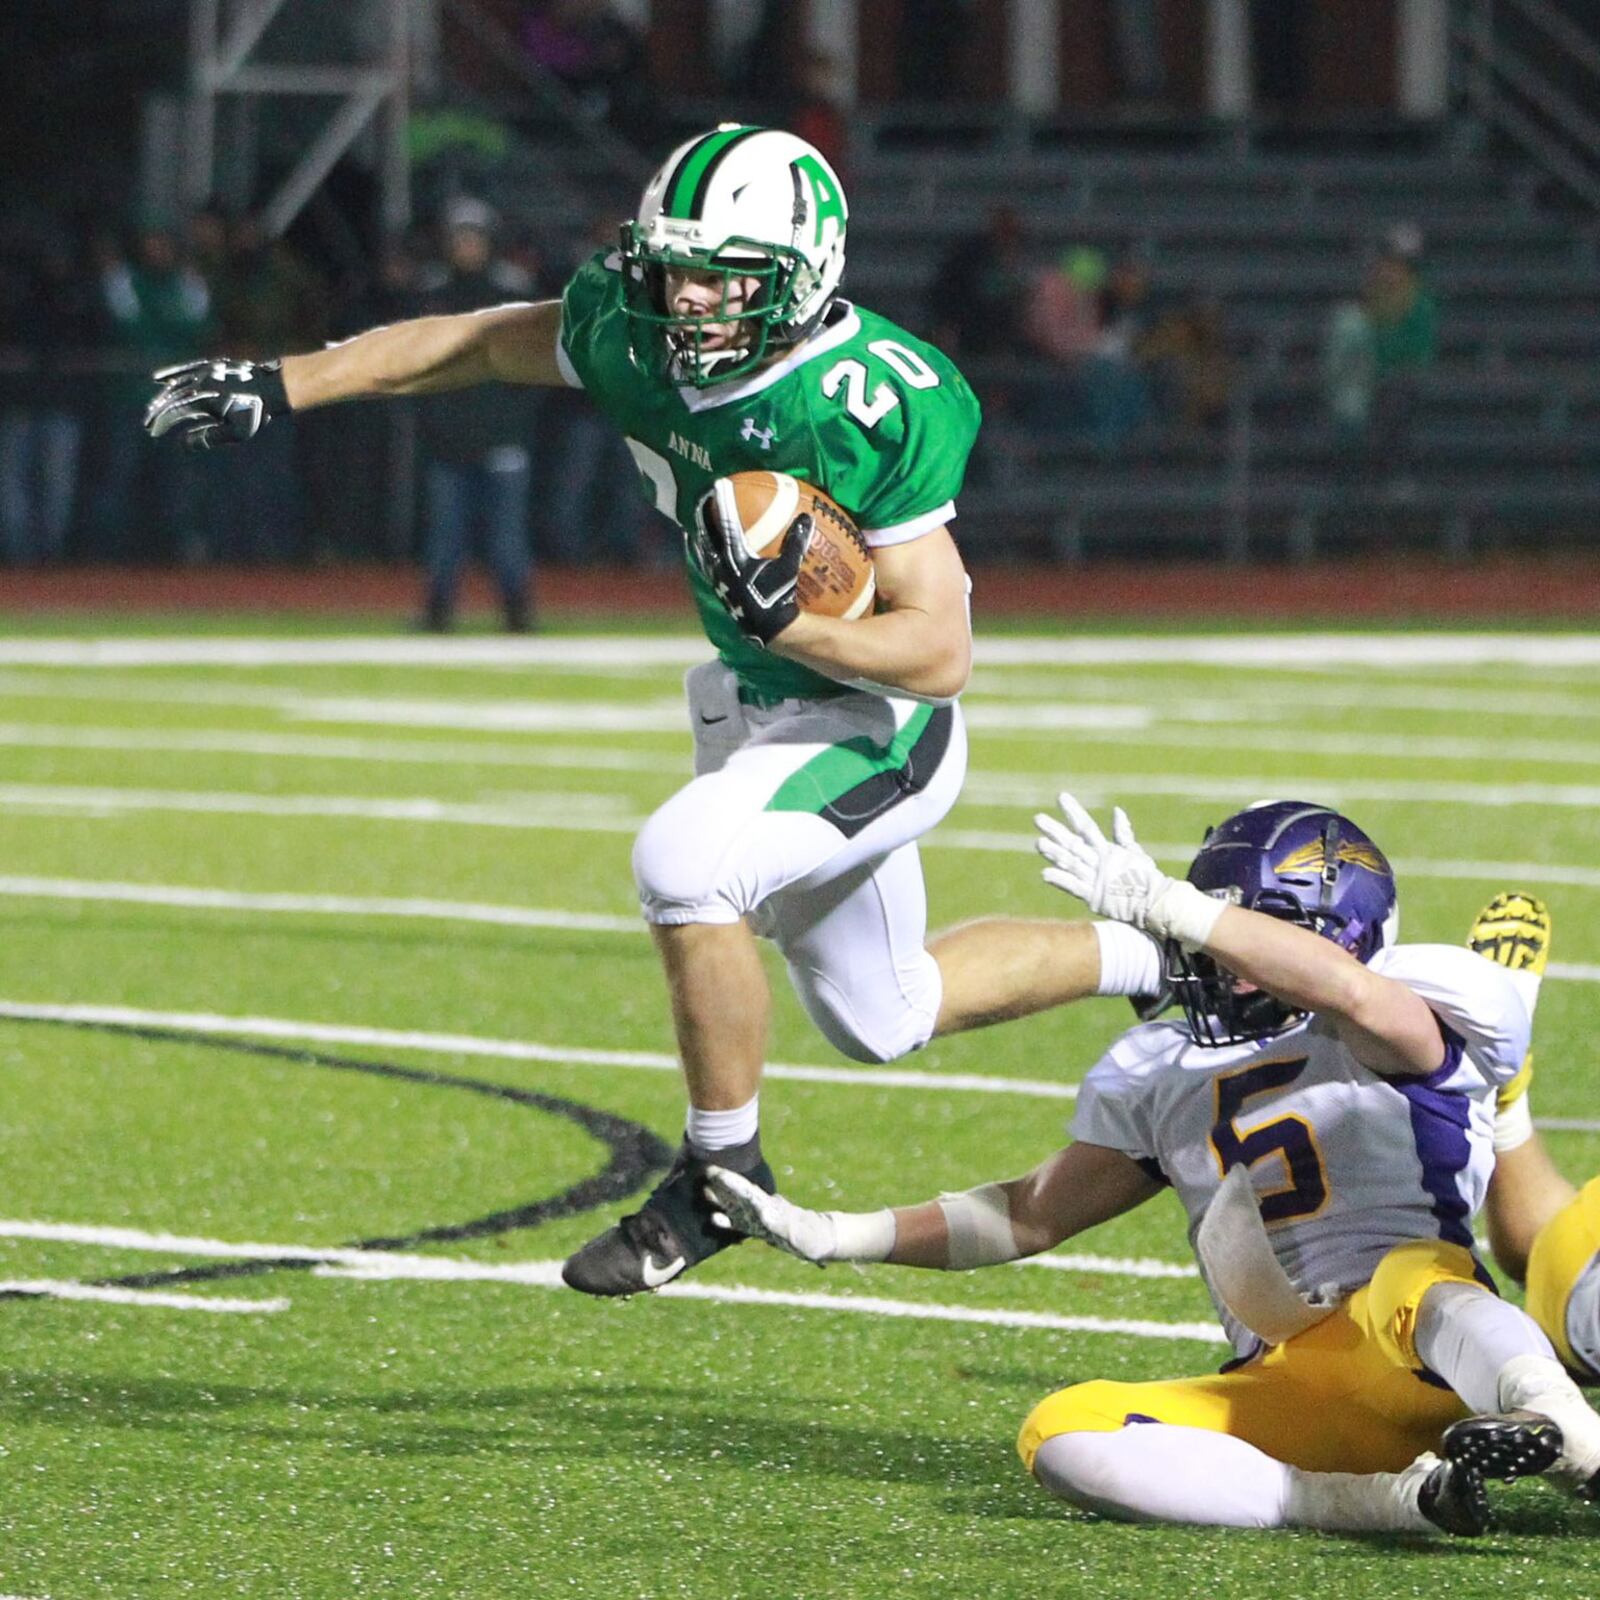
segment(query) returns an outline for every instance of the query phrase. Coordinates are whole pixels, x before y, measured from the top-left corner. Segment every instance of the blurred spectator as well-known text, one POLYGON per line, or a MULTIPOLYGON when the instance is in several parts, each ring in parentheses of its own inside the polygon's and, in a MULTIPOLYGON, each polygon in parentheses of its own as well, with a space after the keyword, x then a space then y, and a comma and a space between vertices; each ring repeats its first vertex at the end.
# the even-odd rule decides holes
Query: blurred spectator
POLYGON ((140 231, 131 263, 110 236, 102 236, 95 244, 98 292, 118 373, 105 387, 107 414, 96 433, 97 455, 91 476, 97 488, 89 509, 90 546, 101 556, 126 556, 137 543, 144 554, 142 529, 152 528, 156 555, 178 553, 191 560, 204 551, 198 473, 185 452, 151 450, 136 424, 149 394, 150 371, 204 354, 212 340, 212 306, 207 284, 181 254, 177 235, 165 225, 152 225, 140 231), (150 517, 141 517, 140 483, 151 491, 150 517))
POLYGON ((213 297, 219 347, 244 359, 264 358, 318 343, 325 339, 328 310, 326 287, 285 239, 267 237, 260 216, 246 213, 228 227, 226 255, 220 263, 214 263, 213 297))
POLYGON ((618 13, 607 0, 537 0, 523 8, 522 45, 530 60, 560 80, 597 115, 604 117, 626 134, 636 138, 648 133, 653 112, 644 65, 645 41, 618 13))
POLYGON ((1227 422, 1232 382, 1232 362, 1225 341, 1221 303, 1202 296, 1162 315, 1136 342, 1136 355, 1152 379, 1157 406, 1164 415, 1187 429, 1215 431, 1227 422))
MULTIPOLYGON (((505 627, 510 632, 526 632, 533 624, 529 511, 532 476, 533 397, 530 391, 512 391, 486 385, 425 399, 420 406, 425 515, 423 543, 427 585, 422 623, 430 631, 445 632, 453 625, 461 570, 474 544, 478 544, 499 593, 505 627)), ((453 201, 446 214, 446 258, 421 283, 420 308, 423 314, 456 314, 533 296, 537 289, 527 272, 496 256, 493 239, 494 215, 482 201, 464 197, 453 201)))
POLYGON ((0 411, 0 559, 14 565, 53 563, 63 556, 77 496, 83 420, 78 404, 82 386, 71 369, 98 341, 101 325, 93 283, 62 241, 50 240, 12 279, 0 310, 0 344, 21 362, 7 386, 8 400, 0 411))
POLYGON ((1150 284, 1148 262, 1140 252, 1130 250, 1122 253, 1112 263, 1100 291, 1100 330, 1095 353, 1126 364, 1133 361, 1136 344, 1146 324, 1150 284))
MULTIPOLYGON (((414 547, 416 522, 415 401, 394 397, 379 405, 360 405, 298 418, 298 440, 307 472, 309 504, 315 509, 309 527, 311 558, 367 556, 407 557, 414 547)), ((421 250, 412 240, 396 235, 382 241, 363 275, 345 283, 342 299, 332 308, 330 333, 340 339, 417 316, 421 250)))
POLYGON ((956 241, 940 260, 930 292, 929 309, 934 342, 954 356, 1013 354, 1022 344, 1022 319, 1028 284, 1022 223, 1016 211, 1007 205, 992 209, 985 230, 956 241))
POLYGON ((210 286, 214 285, 217 278, 225 270, 229 248, 228 217, 219 205, 211 203, 199 208, 189 216, 185 226, 185 239, 190 262, 210 286))
MULTIPOLYGON (((562 564, 586 564, 601 559, 624 565, 671 565, 677 553, 659 538, 645 544, 644 529, 663 534, 669 525, 646 508, 635 462, 618 431, 583 393, 565 389, 548 392, 541 417, 540 439, 548 441, 550 468, 549 492, 541 495, 541 547, 562 564)), ((583 242, 591 249, 614 249, 623 209, 594 216, 583 242)))
POLYGON ((1025 341, 1036 354, 1068 367, 1096 352, 1101 330, 1100 292, 1108 275, 1104 254, 1090 247, 1073 247, 1035 274, 1028 292, 1023 318, 1025 341))
MULTIPOLYGON (((268 237, 259 216, 247 213, 224 227, 224 253, 216 257, 211 213, 191 221, 190 237, 210 262, 217 349, 235 359, 262 359, 315 346, 326 338, 328 306, 324 285, 285 239, 268 237)), ((232 563, 273 563, 304 553, 304 501, 294 418, 284 414, 260 434, 249 450, 222 451, 205 475, 210 536, 203 548, 189 552, 190 559, 218 559, 232 563)))
POLYGON ((1330 320, 1324 344, 1324 376, 1327 405, 1336 436, 1343 444, 1356 445, 1381 437, 1387 448, 1404 448, 1415 406, 1415 377, 1432 365, 1436 355, 1438 308, 1435 297, 1422 280, 1420 265, 1421 235, 1410 226, 1395 229, 1367 271, 1360 299, 1337 306, 1330 320))
POLYGON ((1149 410, 1150 388, 1133 355, 1148 290, 1148 274, 1140 257, 1127 253, 1109 267, 1101 251, 1077 246, 1034 278, 1024 316, 1024 334, 1031 349, 1054 365, 1057 376, 1034 401, 1035 420, 1050 431, 1084 436, 1101 449, 1115 448, 1143 421, 1149 410))

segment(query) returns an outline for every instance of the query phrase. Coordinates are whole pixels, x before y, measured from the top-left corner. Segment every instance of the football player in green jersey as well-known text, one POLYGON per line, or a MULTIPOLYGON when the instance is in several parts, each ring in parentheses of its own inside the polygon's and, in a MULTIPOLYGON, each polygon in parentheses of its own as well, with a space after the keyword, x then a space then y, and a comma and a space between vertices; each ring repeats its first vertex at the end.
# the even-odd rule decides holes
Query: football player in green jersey
POLYGON ((579 267, 559 302, 508 305, 377 329, 327 349, 261 363, 207 359, 164 372, 145 427, 200 448, 249 440, 277 414, 360 397, 426 393, 491 381, 582 387, 625 435, 649 495, 684 531, 691 587, 716 658, 687 675, 696 777, 647 820, 632 855, 641 902, 665 968, 690 1104, 680 1159, 642 1207, 568 1260, 566 1282, 590 1294, 624 1294, 655 1288, 731 1241, 713 1225, 701 1190, 708 1161, 773 1186, 759 1143, 757 1104, 770 1000, 754 936, 776 942, 804 1007, 830 1041, 858 1061, 890 1060, 945 1033, 1056 1004, 1094 936, 1082 925, 996 921, 962 927, 925 946, 926 902, 916 843, 954 804, 965 770, 965 734, 956 700, 970 672, 967 578, 948 527, 980 418, 964 378, 938 350, 839 295, 848 216, 840 182, 817 150, 786 132, 727 124, 679 146, 651 180, 618 248, 579 267), (789 473, 818 485, 854 514, 874 552, 879 602, 874 614, 851 622, 800 613, 794 595, 803 533, 770 559, 753 559, 699 512, 715 479, 751 468, 789 473))

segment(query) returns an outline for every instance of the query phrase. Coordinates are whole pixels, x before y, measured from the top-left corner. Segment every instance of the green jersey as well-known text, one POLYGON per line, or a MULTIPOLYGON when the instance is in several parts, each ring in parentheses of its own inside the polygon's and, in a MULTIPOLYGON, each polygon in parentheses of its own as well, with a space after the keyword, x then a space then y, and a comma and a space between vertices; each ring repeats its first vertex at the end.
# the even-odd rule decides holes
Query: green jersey
MULTIPOLYGON (((618 257, 601 253, 580 268, 564 290, 558 357, 567 380, 582 387, 625 436, 650 498, 682 528, 691 525, 694 507, 716 478, 747 470, 784 472, 818 485, 854 516, 872 547, 904 542, 949 522, 981 418, 978 402, 962 375, 942 353, 874 313, 838 301, 820 329, 777 362, 739 380, 702 389, 678 388, 641 370, 632 362, 618 257)), ((752 696, 765 700, 846 693, 839 683, 749 642, 691 560, 688 575, 702 624, 718 655, 752 696)))

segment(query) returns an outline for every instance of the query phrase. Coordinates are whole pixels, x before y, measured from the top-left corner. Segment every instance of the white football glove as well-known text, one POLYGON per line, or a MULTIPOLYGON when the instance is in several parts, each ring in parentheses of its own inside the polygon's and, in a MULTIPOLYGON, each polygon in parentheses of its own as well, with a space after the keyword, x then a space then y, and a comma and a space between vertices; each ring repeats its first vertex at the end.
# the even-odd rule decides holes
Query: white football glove
POLYGON ((714 1225, 761 1241, 819 1266, 835 1257, 836 1231, 831 1215, 798 1206, 780 1194, 769 1193, 739 1174, 713 1165, 707 1168, 706 1196, 718 1209, 712 1215, 714 1225))
POLYGON ((1064 791, 1057 797, 1066 824, 1044 813, 1035 815, 1038 851, 1050 864, 1041 873, 1045 881, 1076 896, 1096 915, 1131 925, 1161 938, 1172 937, 1197 948, 1205 943, 1225 905, 1187 882, 1164 874, 1136 839, 1130 821, 1120 807, 1113 808, 1113 839, 1108 841, 1093 818, 1074 796, 1064 791))

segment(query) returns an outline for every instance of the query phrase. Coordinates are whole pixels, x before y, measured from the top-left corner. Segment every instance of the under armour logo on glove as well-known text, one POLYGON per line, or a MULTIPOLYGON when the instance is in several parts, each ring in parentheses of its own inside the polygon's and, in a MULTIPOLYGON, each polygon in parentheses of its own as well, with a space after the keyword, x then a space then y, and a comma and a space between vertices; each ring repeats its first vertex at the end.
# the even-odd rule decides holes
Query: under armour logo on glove
POLYGON ((724 526, 716 511, 714 492, 708 492, 696 506, 691 548, 698 567, 747 638, 764 648, 793 621, 800 611, 797 593, 799 571, 814 530, 813 518, 806 512, 795 518, 774 555, 754 555, 739 532, 724 526))
POLYGON ((273 417, 290 409, 278 360, 253 362, 211 357, 162 369, 152 375, 163 386, 146 410, 143 425, 152 438, 159 439, 173 432, 189 449, 209 449, 222 445, 243 443, 256 436, 273 417))

